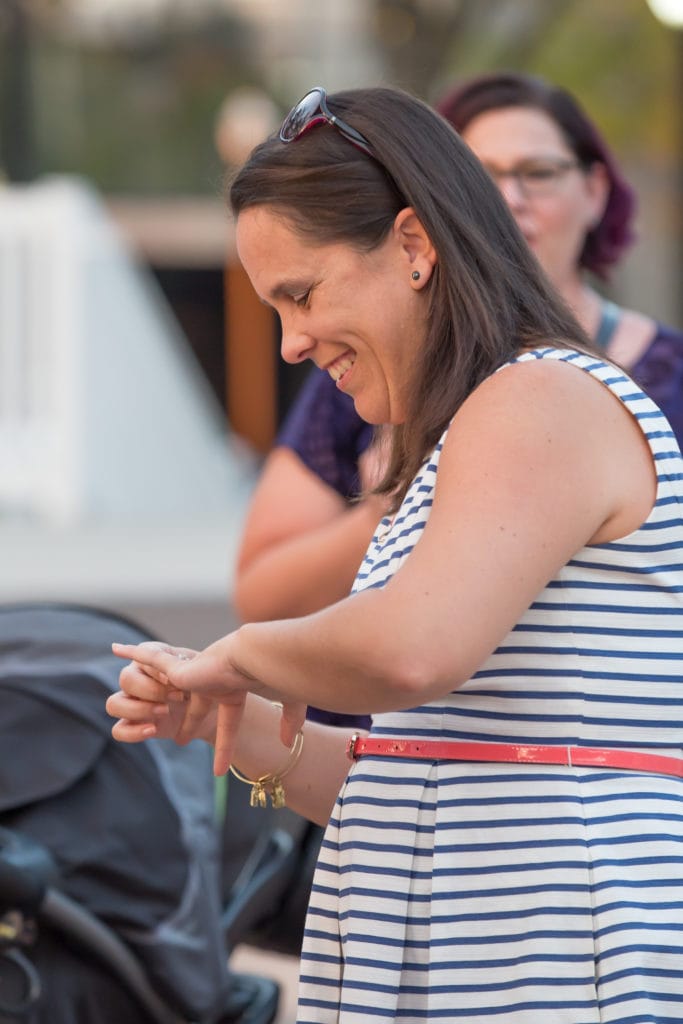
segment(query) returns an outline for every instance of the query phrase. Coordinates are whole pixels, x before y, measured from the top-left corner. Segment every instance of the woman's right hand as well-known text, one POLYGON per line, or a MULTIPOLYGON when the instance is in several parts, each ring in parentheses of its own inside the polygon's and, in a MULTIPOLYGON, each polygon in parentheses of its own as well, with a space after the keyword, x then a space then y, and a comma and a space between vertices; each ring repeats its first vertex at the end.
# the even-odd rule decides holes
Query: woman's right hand
MULTIPOLYGON (((109 697, 105 705, 107 713, 118 720, 112 728, 112 734, 117 741, 133 743, 152 738, 169 738, 182 745, 198 737, 213 744, 216 737, 217 704, 213 699, 197 694, 184 694, 152 674, 138 663, 131 662, 122 669, 119 679, 121 690, 109 697)), ((183 648, 173 648, 172 652, 183 658, 193 657, 196 652, 183 648)))

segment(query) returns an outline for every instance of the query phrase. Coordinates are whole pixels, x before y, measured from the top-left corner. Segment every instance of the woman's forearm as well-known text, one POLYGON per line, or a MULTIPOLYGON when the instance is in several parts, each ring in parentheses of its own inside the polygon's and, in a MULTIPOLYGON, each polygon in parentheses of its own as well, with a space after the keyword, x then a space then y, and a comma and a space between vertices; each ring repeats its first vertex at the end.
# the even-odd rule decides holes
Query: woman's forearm
POLYGON ((239 630, 204 651, 206 677, 220 678, 221 665, 229 664, 243 676, 250 691, 270 700, 300 701, 328 711, 356 714, 368 714, 411 707, 425 696, 421 674, 425 659, 407 612, 396 618, 391 613, 386 591, 369 590, 350 597, 326 609, 304 618, 243 625, 239 630))
MULTIPOLYGON (((306 722, 303 728, 304 741, 300 758, 283 780, 286 805, 299 814, 319 824, 326 824, 341 786, 350 766, 345 752, 351 730, 324 725, 314 722, 306 722)), ((266 700, 250 694, 233 753, 233 763, 242 775, 252 779, 277 770, 287 763, 289 748, 283 745, 279 737, 281 711, 266 700)), ((230 776, 235 785, 243 784, 230 776)))

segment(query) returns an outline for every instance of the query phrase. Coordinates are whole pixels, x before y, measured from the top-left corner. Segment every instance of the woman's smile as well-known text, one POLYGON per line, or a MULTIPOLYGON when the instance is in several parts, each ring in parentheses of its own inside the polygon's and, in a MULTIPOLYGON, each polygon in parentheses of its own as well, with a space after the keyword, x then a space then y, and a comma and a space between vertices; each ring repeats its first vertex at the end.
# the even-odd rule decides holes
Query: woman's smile
POLYGON ((352 397, 359 415, 369 423, 380 424, 402 422, 405 390, 412 353, 423 329, 416 311, 418 302, 402 252, 392 235, 368 254, 341 243, 312 245, 308 239, 302 239, 284 217, 263 205, 242 210, 237 221, 236 238, 239 257, 258 295, 278 313, 282 326, 281 355, 287 362, 296 363, 309 359, 330 375, 338 388, 352 397))
POLYGON ((327 366, 326 369, 332 379, 334 380, 338 387, 343 390, 343 383, 355 362, 355 354, 349 352, 343 355, 327 366))

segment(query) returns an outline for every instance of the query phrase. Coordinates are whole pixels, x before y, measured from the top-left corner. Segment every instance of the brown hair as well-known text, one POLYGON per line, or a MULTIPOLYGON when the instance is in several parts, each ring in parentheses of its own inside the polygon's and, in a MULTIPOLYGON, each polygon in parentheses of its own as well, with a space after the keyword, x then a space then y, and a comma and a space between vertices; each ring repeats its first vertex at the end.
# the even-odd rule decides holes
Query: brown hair
POLYGON ((275 136, 258 146, 231 182, 230 201, 234 215, 251 206, 265 205, 279 212, 300 235, 320 244, 343 242, 368 253, 384 241, 399 211, 408 205, 415 210, 439 256, 429 284, 430 300, 423 344, 416 350, 405 424, 393 428, 390 464, 378 491, 393 494, 396 507, 420 466, 461 404, 484 379, 519 352, 522 347, 545 344, 595 349, 541 271, 493 182, 467 147, 442 117, 422 102, 395 88, 368 88, 329 95, 328 106, 368 140, 376 160, 359 150, 331 126, 316 127, 288 145, 275 136))

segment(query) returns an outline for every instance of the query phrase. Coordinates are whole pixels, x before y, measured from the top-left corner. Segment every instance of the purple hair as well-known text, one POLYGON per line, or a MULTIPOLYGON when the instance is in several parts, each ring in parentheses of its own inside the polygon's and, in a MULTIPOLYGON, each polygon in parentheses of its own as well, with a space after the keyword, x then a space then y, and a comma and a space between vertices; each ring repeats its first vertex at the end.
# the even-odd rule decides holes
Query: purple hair
POLYGON ((512 107, 529 107, 541 110, 555 122, 580 163, 585 169, 597 162, 604 165, 609 183, 609 193, 604 213, 599 223, 587 234, 579 261, 580 265, 604 280, 608 279, 610 271, 634 239, 632 223, 636 205, 635 193, 622 177, 615 160, 603 138, 576 101, 568 92, 538 77, 514 72, 483 74, 458 84, 436 103, 436 110, 461 134, 475 117, 487 111, 512 107))

